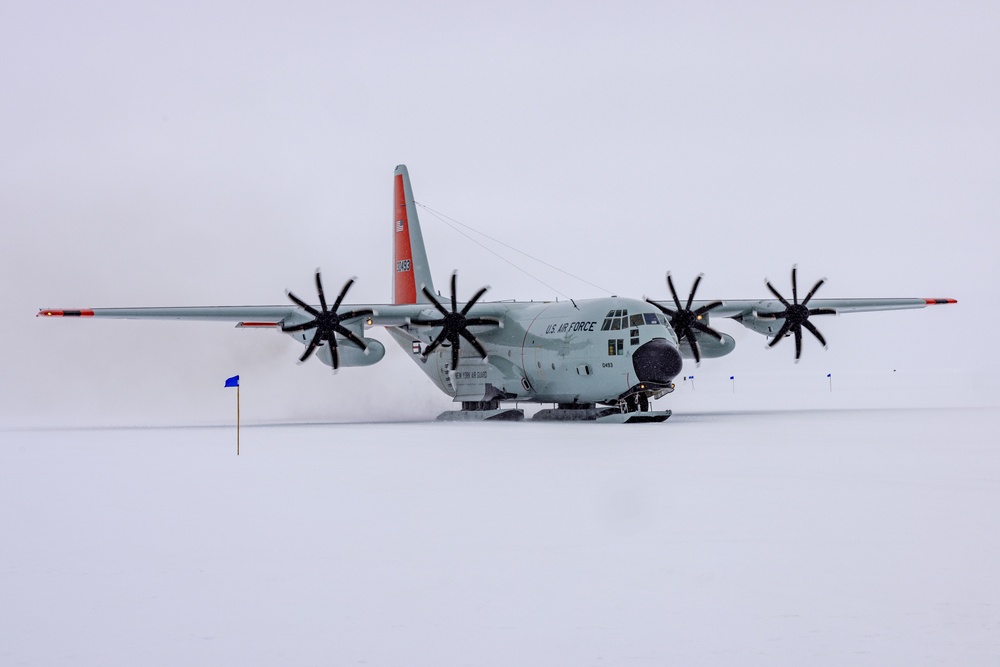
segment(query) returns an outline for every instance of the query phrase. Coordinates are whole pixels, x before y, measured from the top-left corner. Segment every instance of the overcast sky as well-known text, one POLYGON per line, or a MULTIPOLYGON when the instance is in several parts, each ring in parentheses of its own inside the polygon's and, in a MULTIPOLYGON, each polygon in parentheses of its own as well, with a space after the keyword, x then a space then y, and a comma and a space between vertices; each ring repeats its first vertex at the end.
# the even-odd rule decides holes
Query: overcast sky
MULTIPOLYGON (((906 368, 930 392, 943 372, 964 377, 968 389, 996 403, 996 353, 1000 188, 1000 5, 991 2, 725 3, 514 3, 8 2, 0 5, 0 268, 7 321, 0 334, 0 425, 55 423, 185 423, 227 420, 233 397, 220 389, 225 376, 241 372, 251 416, 261 419, 345 419, 355 415, 432 416, 449 402, 394 348, 377 367, 332 373, 318 362, 295 365, 302 348, 274 332, 233 330, 228 324, 35 320, 38 307, 282 304, 285 289, 311 295, 313 269, 321 266, 330 289, 356 275, 353 302, 386 302, 390 299, 392 169, 407 163, 417 200, 619 295, 666 297, 663 274, 669 268, 683 285, 704 271, 703 298, 765 297, 764 277, 787 289, 793 262, 805 283, 829 277, 819 296, 953 297, 960 305, 912 312, 851 315, 817 322, 831 342, 827 352, 810 339, 797 367, 789 343, 766 352, 763 339, 728 321, 718 326, 738 339, 734 356, 702 365, 699 373, 751 377, 906 368)), ((421 215, 430 259, 439 288, 456 268, 464 295, 488 283, 491 298, 599 297, 608 293, 508 253, 547 288, 425 214, 421 215)))

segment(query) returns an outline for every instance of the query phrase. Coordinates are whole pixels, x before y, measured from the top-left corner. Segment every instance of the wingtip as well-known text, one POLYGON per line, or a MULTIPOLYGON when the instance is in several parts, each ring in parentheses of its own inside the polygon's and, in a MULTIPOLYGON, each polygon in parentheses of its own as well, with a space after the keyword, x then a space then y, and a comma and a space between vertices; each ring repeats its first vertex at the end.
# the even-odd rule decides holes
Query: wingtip
POLYGON ((937 305, 956 304, 959 302, 955 299, 947 298, 924 298, 925 303, 928 305, 937 305))
POLYGON ((95 312, 91 309, 40 309, 36 316, 37 317, 93 317, 95 312))

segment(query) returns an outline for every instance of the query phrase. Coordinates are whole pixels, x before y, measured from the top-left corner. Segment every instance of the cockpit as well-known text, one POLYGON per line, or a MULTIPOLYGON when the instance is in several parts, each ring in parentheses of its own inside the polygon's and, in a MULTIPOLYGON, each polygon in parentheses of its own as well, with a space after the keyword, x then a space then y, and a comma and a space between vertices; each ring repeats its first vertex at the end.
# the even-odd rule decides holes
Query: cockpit
POLYGON ((619 309, 609 311, 602 324, 601 331, 608 331, 623 330, 636 327, 648 325, 666 325, 667 322, 664 316, 658 313, 642 313, 629 315, 627 309, 619 309))

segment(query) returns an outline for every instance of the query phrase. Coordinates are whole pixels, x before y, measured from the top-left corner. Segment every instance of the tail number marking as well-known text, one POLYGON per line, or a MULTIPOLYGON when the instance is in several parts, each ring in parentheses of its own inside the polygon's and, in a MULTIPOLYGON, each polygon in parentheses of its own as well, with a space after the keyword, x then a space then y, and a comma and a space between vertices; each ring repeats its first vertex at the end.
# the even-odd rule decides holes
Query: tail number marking
POLYGON ((411 259, 405 259, 403 260, 398 260, 396 263, 396 272, 407 272, 411 270, 411 259))

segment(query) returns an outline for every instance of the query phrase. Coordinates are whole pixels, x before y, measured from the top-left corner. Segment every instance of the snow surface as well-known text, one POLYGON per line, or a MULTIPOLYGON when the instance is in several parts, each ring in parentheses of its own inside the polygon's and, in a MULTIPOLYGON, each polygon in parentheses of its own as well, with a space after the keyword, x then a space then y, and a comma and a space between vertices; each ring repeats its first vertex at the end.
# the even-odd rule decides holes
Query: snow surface
POLYGON ((1000 654, 1000 541, 995 511, 1000 505, 999 409, 858 410, 680 415, 660 425, 516 424, 330 424, 244 427, 238 459, 232 427, 0 431, 0 665, 349 665, 566 665, 767 664, 853 665, 998 664, 1000 654))

